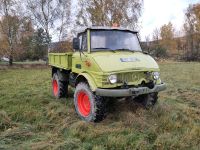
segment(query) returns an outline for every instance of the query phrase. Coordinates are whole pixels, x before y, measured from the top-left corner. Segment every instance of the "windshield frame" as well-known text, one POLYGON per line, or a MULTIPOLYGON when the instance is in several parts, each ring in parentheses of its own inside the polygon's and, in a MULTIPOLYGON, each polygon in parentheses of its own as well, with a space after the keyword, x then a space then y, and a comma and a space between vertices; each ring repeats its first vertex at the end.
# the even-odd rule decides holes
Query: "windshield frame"
MULTIPOLYGON (((106 50, 102 48, 103 49, 99 49, 93 50, 92 47, 92 37, 91 32, 96 31, 117 31, 131 33, 135 35, 137 37, 139 46, 140 48, 140 50, 130 50, 128 51, 135 52, 142 52, 142 48, 141 43, 138 36, 138 32, 129 30, 125 30, 115 29, 90 29, 89 39, 88 39, 90 42, 90 44, 88 45, 90 49, 90 52, 94 52, 105 51, 112 51, 110 52, 115 51, 117 51, 117 49, 115 50, 110 49, 106 49, 106 50)), ((125 48, 124 51, 126 50, 125 48)))

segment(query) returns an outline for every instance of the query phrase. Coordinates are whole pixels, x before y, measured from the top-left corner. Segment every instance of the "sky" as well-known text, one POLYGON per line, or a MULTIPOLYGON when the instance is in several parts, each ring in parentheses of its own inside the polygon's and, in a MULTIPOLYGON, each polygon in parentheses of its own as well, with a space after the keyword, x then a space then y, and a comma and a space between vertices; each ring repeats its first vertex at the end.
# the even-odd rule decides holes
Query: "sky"
MULTIPOLYGON (((183 27, 184 21, 184 15, 189 4, 191 4, 200 3, 200 0, 143 0, 144 2, 143 8, 142 15, 139 22, 139 30, 140 36, 142 41, 145 41, 145 37, 148 36, 149 36, 151 40, 152 36, 152 33, 155 28, 160 28, 162 25, 167 24, 170 22, 173 24, 176 30, 177 31, 181 31, 183 27)), ((72 7, 73 9, 76 5, 78 0, 72 0, 72 7)))
POLYGON ((140 19, 140 27, 141 25, 140 31, 140 35, 142 40, 146 40, 145 39, 146 36, 150 36, 150 39, 152 33, 155 28, 160 28, 162 25, 170 23, 168 22, 170 21, 174 25, 175 29, 180 31, 184 22, 184 15, 186 10, 189 5, 190 4, 194 4, 198 2, 200 2, 200 0, 144 0, 143 13, 141 18, 140 19))

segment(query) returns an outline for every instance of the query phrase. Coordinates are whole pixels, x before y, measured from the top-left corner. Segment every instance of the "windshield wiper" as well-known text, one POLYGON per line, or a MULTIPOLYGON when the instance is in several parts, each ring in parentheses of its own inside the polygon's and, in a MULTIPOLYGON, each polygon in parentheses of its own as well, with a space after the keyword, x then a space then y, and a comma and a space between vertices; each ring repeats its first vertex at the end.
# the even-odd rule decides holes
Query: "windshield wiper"
POLYGON ((92 48, 94 49, 98 49, 96 50, 100 49, 104 49, 108 50, 106 49, 110 50, 110 48, 100 47, 96 48, 92 48))
POLYGON ((135 52, 133 50, 124 48, 125 49, 114 49, 117 51, 128 51, 135 52))
POLYGON ((110 48, 100 47, 98 48, 93 48, 93 50, 107 50, 115 52, 116 51, 110 48))

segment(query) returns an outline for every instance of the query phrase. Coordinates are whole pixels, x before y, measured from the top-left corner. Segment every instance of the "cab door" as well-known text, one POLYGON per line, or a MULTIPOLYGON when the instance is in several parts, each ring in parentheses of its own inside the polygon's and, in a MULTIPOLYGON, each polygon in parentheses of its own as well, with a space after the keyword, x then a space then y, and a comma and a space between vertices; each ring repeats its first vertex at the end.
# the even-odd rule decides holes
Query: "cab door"
POLYGON ((76 50, 73 55, 72 58, 72 70, 73 72, 78 73, 84 72, 86 68, 85 63, 87 60, 88 48, 87 35, 87 31, 84 32, 79 34, 78 33, 79 45, 79 50, 76 50))

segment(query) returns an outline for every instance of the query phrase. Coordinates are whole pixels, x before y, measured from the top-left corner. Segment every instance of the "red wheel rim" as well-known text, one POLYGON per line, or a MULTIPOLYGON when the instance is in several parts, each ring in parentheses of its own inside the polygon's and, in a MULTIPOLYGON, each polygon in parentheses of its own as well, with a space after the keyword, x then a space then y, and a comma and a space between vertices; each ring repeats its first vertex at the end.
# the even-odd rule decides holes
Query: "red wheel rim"
POLYGON ((87 117, 90 113, 91 108, 90 101, 88 95, 84 92, 79 92, 78 95, 78 106, 79 112, 80 112, 82 116, 87 117))
POLYGON ((56 80, 53 80, 53 92, 56 97, 58 93, 58 84, 56 80))

